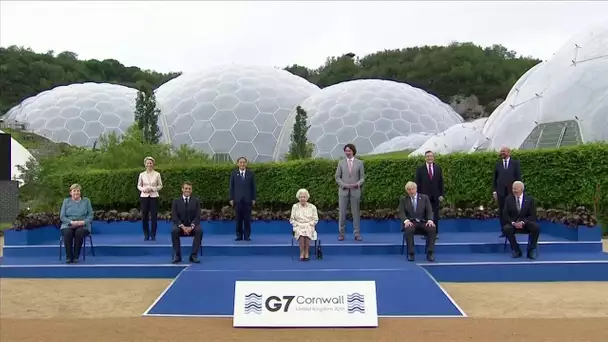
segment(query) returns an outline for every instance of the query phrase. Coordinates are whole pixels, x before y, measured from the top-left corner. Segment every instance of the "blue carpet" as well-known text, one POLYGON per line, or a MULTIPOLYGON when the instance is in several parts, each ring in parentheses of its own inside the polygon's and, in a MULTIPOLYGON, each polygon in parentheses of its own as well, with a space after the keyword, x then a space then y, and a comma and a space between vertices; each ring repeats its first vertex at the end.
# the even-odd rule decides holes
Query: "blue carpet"
MULTIPOLYGON (((378 314, 382 316, 463 316, 463 314, 427 272, 419 266, 408 264, 402 265, 401 269, 386 270, 342 269, 299 269, 277 270, 281 265, 275 265, 273 271, 247 270, 207 270, 201 267, 194 267, 184 270, 147 313, 148 315, 231 316, 233 313, 235 280, 258 281, 376 281, 378 314)), ((258 263, 252 261, 248 261, 253 265, 258 263)), ((305 264, 313 264, 312 261, 305 264)))

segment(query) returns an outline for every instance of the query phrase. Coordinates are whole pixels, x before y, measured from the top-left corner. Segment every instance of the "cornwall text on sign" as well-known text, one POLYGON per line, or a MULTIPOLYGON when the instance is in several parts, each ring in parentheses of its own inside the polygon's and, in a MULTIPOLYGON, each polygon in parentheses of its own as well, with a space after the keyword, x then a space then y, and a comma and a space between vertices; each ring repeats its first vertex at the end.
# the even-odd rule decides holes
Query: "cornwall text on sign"
POLYGON ((377 327, 378 323, 375 281, 294 281, 276 282, 254 281, 236 281, 235 286, 234 311, 233 327, 377 327))

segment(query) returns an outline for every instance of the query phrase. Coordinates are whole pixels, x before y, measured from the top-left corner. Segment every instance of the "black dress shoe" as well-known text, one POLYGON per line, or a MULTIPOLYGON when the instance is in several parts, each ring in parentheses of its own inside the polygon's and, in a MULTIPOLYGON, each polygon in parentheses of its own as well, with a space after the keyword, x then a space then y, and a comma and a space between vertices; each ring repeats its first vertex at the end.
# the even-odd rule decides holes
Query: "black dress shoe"
POLYGON ((72 264, 73 262, 73 260, 71 259, 66 259, 65 262, 67 264, 72 264))
POLYGON ((529 250, 531 251, 527 251, 527 258, 533 260, 535 260, 536 259, 535 254, 533 250, 529 250))
POLYGON ((175 257, 174 259, 173 257, 172 263, 175 264, 180 263, 182 261, 181 257, 175 257))
POLYGON ((239 237, 235 238, 235 241, 241 241, 244 239, 242 238, 239 237))
POLYGON ((515 258, 521 258, 522 256, 522 252, 520 251, 515 251, 512 253, 512 257, 515 258))
POLYGON ((248 237, 248 238, 243 239, 246 241, 251 241, 251 238, 248 237))
POLYGON ((435 257, 434 257, 433 253, 427 253, 426 259, 428 260, 426 261, 433 262, 435 261, 435 257))
POLYGON ((191 256, 189 259, 190 262, 193 263, 200 263, 200 260, 195 256, 191 256))
POLYGON ((74 264, 78 263, 80 261, 77 259, 73 259, 72 262, 74 264))
POLYGON ((407 256, 408 261, 412 262, 415 261, 415 254, 411 253, 407 256))
POLYGON ((149 241, 150 237, 149 239, 149 236, 145 236, 144 239, 144 241, 149 241))
POLYGON ((156 237, 154 236, 152 236, 151 239, 152 241, 156 241, 156 237))

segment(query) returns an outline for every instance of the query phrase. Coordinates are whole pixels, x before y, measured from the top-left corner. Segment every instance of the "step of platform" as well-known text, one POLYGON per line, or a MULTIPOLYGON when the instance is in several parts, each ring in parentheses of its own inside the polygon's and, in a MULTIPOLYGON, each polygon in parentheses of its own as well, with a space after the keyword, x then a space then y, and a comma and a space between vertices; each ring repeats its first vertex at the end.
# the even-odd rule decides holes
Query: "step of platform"
MULTIPOLYGON (((290 235, 261 234, 253 236, 251 241, 234 241, 233 236, 219 235, 205 236, 203 242, 203 255, 208 256, 287 255, 298 254, 297 241, 293 241, 290 235)), ((144 256, 172 256, 171 238, 166 235, 157 235, 157 241, 144 241, 140 236, 121 234, 101 234, 93 236, 94 250, 97 256, 133 257, 144 256)), ((359 242, 350 237, 343 241, 338 241, 335 234, 319 235, 324 255, 388 255, 401 253, 402 233, 386 233, 384 234, 368 234, 363 236, 364 240, 359 242)), ((435 249, 436 254, 505 254, 510 252, 510 246, 505 247, 505 238, 499 238, 497 233, 442 233, 437 241, 435 249)), ((549 235, 542 235, 539 241, 539 253, 581 253, 602 252, 602 241, 573 241, 549 235)), ((35 245, 5 245, 3 254, 8 257, 34 257, 43 256, 50 257, 59 256, 59 240, 47 240, 35 245)), ((191 248, 192 238, 185 237, 181 239, 183 255, 189 255, 191 248)), ((425 241, 420 236, 415 236, 416 253, 424 253, 425 241)), ((523 249, 527 248, 527 235, 518 235, 517 238, 523 249)), ((91 254, 89 246, 86 253, 91 254)))

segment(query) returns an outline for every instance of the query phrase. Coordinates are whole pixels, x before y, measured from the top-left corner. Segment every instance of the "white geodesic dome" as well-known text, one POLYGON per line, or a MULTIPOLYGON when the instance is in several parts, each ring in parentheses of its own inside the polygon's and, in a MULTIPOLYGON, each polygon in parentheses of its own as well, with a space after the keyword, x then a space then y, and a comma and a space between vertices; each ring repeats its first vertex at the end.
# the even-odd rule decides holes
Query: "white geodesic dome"
POLYGON ((421 146, 421 145, 436 134, 430 133, 416 133, 406 136, 401 136, 395 137, 377 146, 369 155, 381 154, 386 153, 409 150, 410 151, 415 150, 421 146))
POLYGON ((447 154, 457 152, 470 152, 478 141, 484 137, 481 131, 488 118, 482 118, 472 121, 454 125, 442 132, 435 135, 422 144, 419 148, 412 152, 409 156, 415 156, 424 155, 425 152, 430 150, 437 154, 447 154))
MULTIPOLYGON (((438 133, 453 125, 463 121, 462 117, 449 106, 427 92, 404 83, 384 80, 366 79, 345 82, 330 86, 314 94, 303 102, 301 106, 307 113, 310 127, 307 134, 308 139, 314 146, 314 157, 338 159, 343 156, 343 144, 354 143, 360 155, 372 152, 375 147, 395 137, 425 132, 438 133)), ((279 139, 274 160, 282 160, 288 151, 296 115, 294 110, 287 121, 279 139)))
MULTIPOLYGON (((19 170, 18 166, 24 167, 29 159, 33 157, 31 153, 17 141, 11 137, 11 179, 17 179, 21 174, 20 170, 19 170)), ((24 184, 20 181, 20 186, 24 184)), ((0 130, 0 133, 4 133, 4 132, 0 130)))
POLYGON ((81 83, 57 87, 24 100, 11 115, 13 120, 25 124, 28 130, 58 143, 66 143, 77 146, 86 147, 92 147, 101 135, 114 132, 120 135, 126 132, 133 123, 137 90, 119 85, 104 83, 81 83))
POLYGON ((608 140, 608 22, 592 27, 574 36, 546 62, 537 65, 524 75, 515 85, 503 103, 492 114, 481 132, 487 141, 479 144, 485 149, 498 149, 503 145, 513 148, 531 148, 556 147, 586 142, 608 140))
POLYGON ((251 161, 260 162, 272 160, 278 138, 289 113, 302 101, 319 90, 317 86, 300 77, 283 70, 271 67, 235 65, 212 68, 198 72, 186 73, 160 86, 156 91, 156 98, 167 125, 164 135, 175 146, 188 145, 211 155, 228 155, 233 161, 243 155, 251 161))

